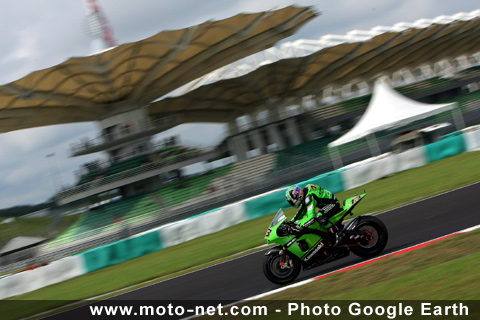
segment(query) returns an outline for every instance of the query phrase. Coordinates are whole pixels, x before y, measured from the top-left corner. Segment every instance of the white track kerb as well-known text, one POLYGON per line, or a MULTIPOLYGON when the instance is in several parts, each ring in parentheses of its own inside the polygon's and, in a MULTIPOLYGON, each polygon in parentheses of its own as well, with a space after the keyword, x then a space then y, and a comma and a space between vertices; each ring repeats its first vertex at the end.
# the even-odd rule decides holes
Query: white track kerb
MULTIPOLYGON (((287 206, 284 196, 285 188, 280 188, 261 195, 222 207, 194 217, 160 227, 145 233, 104 246, 92 249, 77 255, 55 261, 44 267, 7 276, 0 279, 0 300, 22 294, 128 260, 139 256, 138 244, 146 245, 145 250, 140 250, 141 254, 145 254, 191 240, 201 236, 213 233, 245 221, 273 213, 281 206, 287 206), (136 252, 127 252, 133 248, 136 252)), ((465 128, 456 135, 450 136, 443 140, 398 154, 386 154, 350 165, 338 170, 317 176, 306 181, 298 182, 298 184, 312 183, 321 185, 335 193, 353 188, 387 176, 394 173, 414 168, 451 156, 480 148, 480 126, 465 128)))

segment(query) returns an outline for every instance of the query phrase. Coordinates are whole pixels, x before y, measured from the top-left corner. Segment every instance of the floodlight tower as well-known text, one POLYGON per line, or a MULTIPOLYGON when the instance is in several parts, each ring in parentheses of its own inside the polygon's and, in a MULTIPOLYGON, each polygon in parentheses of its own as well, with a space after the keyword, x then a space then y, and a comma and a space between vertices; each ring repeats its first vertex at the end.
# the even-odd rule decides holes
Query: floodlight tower
POLYGON ((95 52, 116 46, 117 42, 114 37, 112 29, 106 17, 103 13, 102 9, 96 0, 84 0, 85 8, 86 8, 89 34, 92 36, 92 52, 95 52))

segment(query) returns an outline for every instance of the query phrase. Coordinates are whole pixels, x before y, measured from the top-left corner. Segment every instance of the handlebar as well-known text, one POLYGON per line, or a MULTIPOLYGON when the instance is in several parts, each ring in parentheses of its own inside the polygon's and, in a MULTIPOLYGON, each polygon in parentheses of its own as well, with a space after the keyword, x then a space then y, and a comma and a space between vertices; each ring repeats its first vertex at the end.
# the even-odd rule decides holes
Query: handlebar
POLYGON ((294 222, 290 221, 285 221, 285 223, 287 228, 286 233, 294 235, 299 234, 300 230, 296 224, 294 222))
POLYGON ((277 233, 279 232, 279 235, 282 236, 294 235, 299 234, 300 231, 295 223, 291 221, 285 220, 283 224, 279 227, 277 233))

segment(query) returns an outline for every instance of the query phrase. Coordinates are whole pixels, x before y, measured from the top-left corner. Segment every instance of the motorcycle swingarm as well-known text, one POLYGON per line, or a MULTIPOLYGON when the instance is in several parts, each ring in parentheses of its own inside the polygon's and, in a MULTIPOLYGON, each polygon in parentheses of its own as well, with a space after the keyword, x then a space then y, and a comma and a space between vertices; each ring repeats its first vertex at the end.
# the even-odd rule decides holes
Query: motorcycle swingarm
POLYGON ((345 225, 344 230, 345 231, 353 231, 357 226, 361 220, 362 217, 361 216, 357 216, 347 224, 345 225))

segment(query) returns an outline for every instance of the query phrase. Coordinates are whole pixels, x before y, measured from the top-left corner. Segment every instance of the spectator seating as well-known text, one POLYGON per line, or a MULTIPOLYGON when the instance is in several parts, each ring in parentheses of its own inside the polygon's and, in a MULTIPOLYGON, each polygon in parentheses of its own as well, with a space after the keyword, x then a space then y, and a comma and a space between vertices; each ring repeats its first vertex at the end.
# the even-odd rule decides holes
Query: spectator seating
MULTIPOLYGON (((49 245, 54 246, 59 245, 103 232, 107 232, 120 227, 154 217, 163 213, 162 209, 166 207, 179 206, 181 203, 208 193, 212 186, 212 181, 220 176, 228 174, 231 169, 230 165, 225 167, 213 170, 208 173, 174 182, 161 187, 153 192, 130 197, 117 200, 92 208, 54 240, 49 245)), ((200 201, 197 199, 193 201, 200 201)))
POLYGON ((141 203, 145 202, 147 195, 140 195, 132 197, 118 200, 92 208, 81 216, 76 222, 67 229, 51 243, 52 246, 62 244, 71 241, 73 236, 76 240, 82 237, 79 235, 89 236, 110 230, 117 223, 134 216, 144 213, 143 210, 133 210, 139 207, 141 203))
POLYGON ((277 155, 275 167, 273 168, 271 173, 275 173, 275 171, 280 171, 299 164, 313 160, 323 161, 329 157, 328 144, 336 139, 339 136, 334 136, 332 137, 320 138, 303 143, 299 145, 287 148, 276 152, 277 155))
POLYGON ((160 149, 150 154, 146 154, 138 155, 122 161, 115 162, 103 169, 99 169, 97 168, 89 171, 81 176, 76 186, 91 182, 96 179, 111 177, 104 182, 110 182, 112 178, 114 180, 122 179, 123 177, 121 173, 129 171, 133 169, 142 168, 144 165, 146 170, 152 167, 157 167, 148 165, 152 163, 151 158, 154 164, 161 164, 162 162, 173 163, 181 160, 188 156, 195 156, 202 152, 199 149, 176 146, 160 149))
MULTIPOLYGON (((232 169, 231 165, 216 169, 215 169, 203 174, 171 183, 161 187, 155 193, 156 197, 160 200, 164 206, 171 207, 177 206, 193 198, 197 198, 212 191, 214 188, 214 180, 223 176, 227 176, 232 169)), ((198 199, 193 201, 199 201, 198 199)))
POLYGON ((457 102, 462 109, 463 112, 467 112, 475 110, 480 108, 480 90, 478 90, 473 92, 467 93, 465 93, 454 98, 450 99, 444 102, 457 102))

